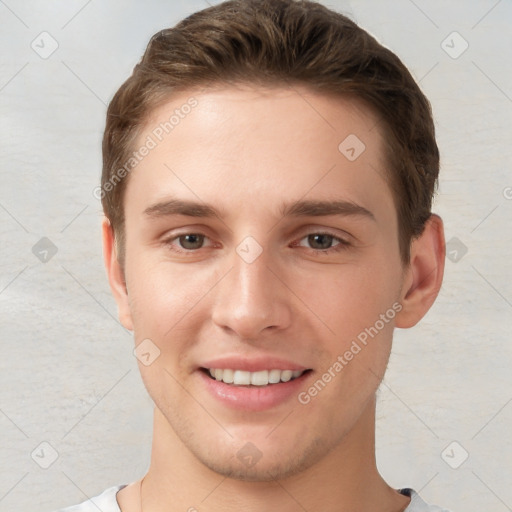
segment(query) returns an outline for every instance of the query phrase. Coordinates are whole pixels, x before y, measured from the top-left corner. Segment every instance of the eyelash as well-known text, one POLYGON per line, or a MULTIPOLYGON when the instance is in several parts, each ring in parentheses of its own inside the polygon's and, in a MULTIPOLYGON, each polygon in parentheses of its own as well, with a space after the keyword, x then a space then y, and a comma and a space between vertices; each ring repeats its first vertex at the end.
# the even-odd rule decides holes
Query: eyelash
MULTIPOLYGON (((314 231, 300 238, 299 243, 310 236, 315 235, 322 235, 332 237, 334 243, 335 241, 339 242, 335 245, 326 249, 317 249, 301 246, 296 243, 293 244, 294 247, 303 247, 309 251, 313 252, 315 254, 330 254, 342 251, 351 246, 350 242, 342 238, 336 236, 331 233, 322 231, 314 231)), ((182 237, 189 235, 203 236, 206 240, 208 237, 200 232, 188 232, 176 235, 163 241, 163 244, 168 247, 173 251, 182 254, 192 254, 205 247, 201 247, 197 249, 185 249, 183 248, 179 249, 172 243, 182 237)))

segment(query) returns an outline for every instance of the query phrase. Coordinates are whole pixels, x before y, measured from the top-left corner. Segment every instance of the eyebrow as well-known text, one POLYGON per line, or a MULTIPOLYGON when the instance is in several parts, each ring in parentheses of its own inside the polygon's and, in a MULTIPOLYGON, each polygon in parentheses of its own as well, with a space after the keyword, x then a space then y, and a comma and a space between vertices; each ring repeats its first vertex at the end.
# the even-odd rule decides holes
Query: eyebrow
MULTIPOLYGON (((324 200, 299 200, 291 203, 283 203, 279 210, 282 217, 321 216, 339 215, 344 216, 358 216, 375 221, 375 217, 371 211, 351 201, 341 200, 328 201, 324 200)), ((152 218, 158 218, 176 215, 181 215, 193 217, 203 217, 210 218, 214 217, 223 218, 222 212, 208 204, 194 201, 177 199, 171 199, 162 201, 148 207, 144 211, 145 215, 152 218)))
POLYGON ((329 201, 321 200, 310 200, 308 201, 297 201, 289 204, 285 204, 281 207, 280 211, 283 217, 292 216, 327 216, 331 215, 352 216, 358 216, 365 217, 374 221, 376 220, 372 212, 364 207, 350 201, 342 200, 329 201))
POLYGON ((144 214, 150 217, 156 218, 177 215, 182 215, 194 217, 213 217, 220 216, 218 211, 213 207, 207 204, 193 201, 176 199, 170 199, 165 201, 159 202, 145 209, 144 214))

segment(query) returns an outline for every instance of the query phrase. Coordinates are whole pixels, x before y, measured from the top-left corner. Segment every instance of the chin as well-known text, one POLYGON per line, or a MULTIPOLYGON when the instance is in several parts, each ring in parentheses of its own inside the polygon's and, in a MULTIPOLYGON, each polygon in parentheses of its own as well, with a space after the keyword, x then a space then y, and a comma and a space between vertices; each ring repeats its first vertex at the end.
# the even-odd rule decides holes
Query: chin
POLYGON ((270 455, 266 455, 249 442, 241 448, 234 454, 216 454, 208 453, 208 457, 201 456, 201 454, 195 453, 200 462, 214 472, 225 477, 237 480, 251 482, 269 482, 288 478, 307 470, 320 460, 328 451, 328 447, 324 446, 317 439, 308 447, 299 448, 295 446, 287 453, 274 449, 270 455))
POLYGON ((261 460, 252 467, 244 467, 243 463, 229 461, 224 464, 220 463, 209 463, 202 461, 208 468, 218 474, 231 479, 249 482, 268 482, 285 479, 301 472, 303 468, 291 465, 273 464, 264 464, 261 460))

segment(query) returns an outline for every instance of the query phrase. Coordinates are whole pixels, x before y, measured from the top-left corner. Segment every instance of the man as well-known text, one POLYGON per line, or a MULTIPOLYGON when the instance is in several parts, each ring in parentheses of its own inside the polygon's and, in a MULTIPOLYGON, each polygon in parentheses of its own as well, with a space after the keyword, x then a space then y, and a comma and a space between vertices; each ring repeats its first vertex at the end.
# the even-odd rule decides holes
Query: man
POLYGON ((153 36, 140 63, 109 104, 103 148, 104 160, 101 193, 104 210, 103 235, 105 264, 122 325, 133 331, 142 379, 155 405, 152 456, 148 473, 140 481, 107 489, 101 496, 66 511, 248 511, 399 512, 439 511, 410 488, 392 489, 378 473, 375 458, 375 394, 386 370, 394 327, 413 327, 432 306, 442 283, 445 250, 442 220, 431 212, 431 202, 440 165, 429 103, 399 59, 350 20, 314 2, 287 0, 232 0, 204 10, 153 36))

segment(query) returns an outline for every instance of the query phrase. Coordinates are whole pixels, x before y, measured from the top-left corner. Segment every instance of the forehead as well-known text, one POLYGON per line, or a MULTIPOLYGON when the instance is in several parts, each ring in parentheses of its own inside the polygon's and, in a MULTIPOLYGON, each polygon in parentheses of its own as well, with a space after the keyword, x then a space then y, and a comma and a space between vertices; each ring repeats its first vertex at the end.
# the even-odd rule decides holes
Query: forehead
POLYGON ((179 92, 151 112, 143 126, 134 149, 151 146, 130 175, 124 204, 140 213, 152 202, 171 194, 215 203, 222 199, 222 207, 257 211, 259 206, 268 209, 269 203, 281 204, 286 196, 295 200, 308 195, 341 196, 364 203, 380 202, 383 208, 393 208, 393 200, 386 178, 382 141, 376 117, 360 101, 317 93, 302 87, 270 87, 231 86, 179 92))

